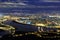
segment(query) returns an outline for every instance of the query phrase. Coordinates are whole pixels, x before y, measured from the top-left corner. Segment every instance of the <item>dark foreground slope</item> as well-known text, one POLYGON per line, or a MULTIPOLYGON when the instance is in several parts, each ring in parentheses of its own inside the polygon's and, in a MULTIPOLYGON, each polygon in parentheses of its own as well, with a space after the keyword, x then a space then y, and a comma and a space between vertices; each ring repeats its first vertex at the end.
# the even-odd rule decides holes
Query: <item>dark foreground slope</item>
MULTIPOLYGON (((10 39, 11 40, 39 40, 44 39, 45 40, 46 38, 35 36, 37 35, 27 35, 27 36, 15 37, 10 36, 12 37, 6 37, 6 36, 0 39, 6 40, 4 39, 8 40, 10 39)), ((56 38, 49 38, 49 40, 52 39, 56 40, 56 38)), ((60 39, 59 37, 57 40, 60 39)))

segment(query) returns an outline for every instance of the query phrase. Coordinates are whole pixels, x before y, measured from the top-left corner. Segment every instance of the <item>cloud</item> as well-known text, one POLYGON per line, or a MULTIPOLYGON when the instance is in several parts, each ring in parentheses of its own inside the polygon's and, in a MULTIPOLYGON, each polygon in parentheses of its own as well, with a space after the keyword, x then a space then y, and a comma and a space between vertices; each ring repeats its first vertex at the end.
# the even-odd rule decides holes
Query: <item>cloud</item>
POLYGON ((17 4, 24 5, 28 5, 26 4, 21 2, 17 4))
POLYGON ((7 2, 3 2, 5 3, 0 3, 1 4, 6 4, 10 5, 8 4, 19 5, 28 5, 22 2, 17 3, 7 2))
POLYGON ((41 0, 39 1, 46 2, 60 2, 60 0, 41 0))

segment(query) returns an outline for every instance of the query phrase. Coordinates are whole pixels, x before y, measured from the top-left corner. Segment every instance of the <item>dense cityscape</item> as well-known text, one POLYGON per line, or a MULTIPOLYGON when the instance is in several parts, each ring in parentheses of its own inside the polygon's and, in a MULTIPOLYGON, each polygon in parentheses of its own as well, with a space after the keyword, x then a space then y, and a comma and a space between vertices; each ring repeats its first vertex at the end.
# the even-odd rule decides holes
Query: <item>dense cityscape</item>
POLYGON ((52 15, 45 16, 43 15, 43 16, 41 16, 39 15, 38 17, 37 15, 26 15, 26 16, 12 16, 12 15, 0 15, 0 29, 3 29, 0 32, 3 32, 4 33, 4 31, 7 31, 7 32, 5 32, 6 34, 4 34, 3 35, 1 34, 1 36, 0 37, 2 37, 8 34, 10 34, 7 37, 9 36, 9 37, 12 36, 12 37, 19 37, 19 36, 24 36, 24 35, 32 35, 32 34, 38 36, 38 37, 49 38, 51 37, 51 38, 56 38, 57 37, 57 38, 60 38, 59 34, 60 35, 59 31, 60 32, 60 17, 55 15, 53 17, 52 15), (3 31, 3 30, 5 30, 3 31), (49 35, 51 35, 49 36, 49 35), (52 35, 53 34, 53 35, 52 35), (58 35, 58 36, 57 35, 58 35), (51 36, 52 36, 52 37, 51 36))
POLYGON ((20 39, 21 38, 25 40, 33 40, 31 39, 35 40, 33 39, 37 40, 39 38, 60 38, 60 1, 58 0, 53 1, 55 0, 0 0, 0 38, 2 39, 6 38, 4 39, 8 38, 6 39, 16 39, 14 38, 20 39))

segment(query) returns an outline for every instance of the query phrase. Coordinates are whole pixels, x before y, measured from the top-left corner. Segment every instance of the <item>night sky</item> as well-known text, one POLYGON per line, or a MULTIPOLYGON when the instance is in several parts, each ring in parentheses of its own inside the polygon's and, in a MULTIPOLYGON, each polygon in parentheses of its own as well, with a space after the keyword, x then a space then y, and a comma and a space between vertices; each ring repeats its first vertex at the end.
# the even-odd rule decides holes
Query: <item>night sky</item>
MULTIPOLYGON (((42 12, 47 13, 56 12, 60 12, 60 0, 0 0, 1 3, 4 2, 9 2, 16 3, 17 6, 19 6, 19 7, 0 7, 0 13, 16 13, 14 12, 21 13, 41 13, 42 12), (19 5, 18 4, 19 2, 19 5)), ((7 4, 8 4, 9 3, 7 3, 7 4)), ((2 4, 0 4, 0 5, 1 5, 2 4)), ((15 4, 14 3, 14 5, 15 5, 15 4)))

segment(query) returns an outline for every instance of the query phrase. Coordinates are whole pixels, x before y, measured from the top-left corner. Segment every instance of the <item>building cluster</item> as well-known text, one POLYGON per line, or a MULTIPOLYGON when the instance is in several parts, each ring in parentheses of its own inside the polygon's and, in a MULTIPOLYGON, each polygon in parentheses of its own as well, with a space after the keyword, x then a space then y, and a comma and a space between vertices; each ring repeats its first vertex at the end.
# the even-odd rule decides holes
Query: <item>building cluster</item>
POLYGON ((14 16, 6 15, 2 17, 1 20, 1 21, 4 20, 2 21, 9 20, 15 20, 21 23, 34 25, 41 26, 55 26, 60 25, 60 20, 59 22, 60 18, 59 17, 55 17, 54 15, 54 17, 50 16, 38 16, 34 15, 30 16, 32 15, 28 16, 14 16))

